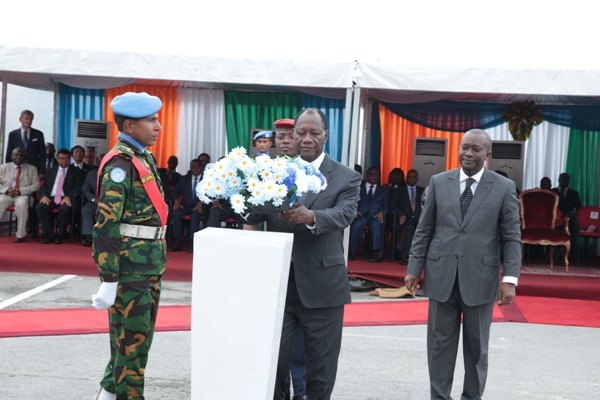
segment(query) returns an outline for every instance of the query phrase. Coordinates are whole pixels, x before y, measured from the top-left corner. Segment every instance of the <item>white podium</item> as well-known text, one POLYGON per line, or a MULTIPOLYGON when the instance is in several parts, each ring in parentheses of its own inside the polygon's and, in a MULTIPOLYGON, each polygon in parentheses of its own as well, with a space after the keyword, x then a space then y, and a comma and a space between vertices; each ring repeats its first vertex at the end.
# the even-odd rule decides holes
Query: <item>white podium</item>
POLYGON ((220 228, 207 228, 195 234, 194 241, 192 296, 191 343, 192 360, 191 367, 191 388, 192 400, 238 399, 272 400, 273 395, 293 239, 293 234, 220 228))

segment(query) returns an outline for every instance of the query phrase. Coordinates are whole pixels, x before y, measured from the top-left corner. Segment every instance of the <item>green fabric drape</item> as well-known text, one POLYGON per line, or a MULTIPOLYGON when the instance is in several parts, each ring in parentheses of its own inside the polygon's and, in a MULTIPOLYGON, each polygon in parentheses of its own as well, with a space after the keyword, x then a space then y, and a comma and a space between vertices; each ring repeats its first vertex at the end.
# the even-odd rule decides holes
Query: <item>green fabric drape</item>
POLYGON ((261 129, 273 129, 273 122, 278 119, 285 118, 294 118, 299 111, 298 105, 299 101, 297 93, 252 92, 230 91, 225 91, 225 104, 228 151, 236 147, 241 146, 250 149, 251 143, 251 131, 256 128, 261 129))
MULTIPOLYGON (((597 170, 600 142, 600 132, 571 129, 569 137, 569 142, 566 167, 566 171, 570 176, 570 182, 569 186, 579 191, 581 201, 584 206, 589 205, 598 205, 598 180, 600 177, 597 170)), ((584 253, 588 253, 591 245, 596 243, 593 239, 581 237, 577 237, 577 249, 584 249, 584 253)))
POLYGON ((600 178, 597 168, 598 154, 600 143, 600 132, 596 131, 585 131, 572 128, 569 137, 569 142, 566 167, 566 171, 570 176, 570 182, 569 186, 579 191, 580 197, 583 205, 598 205, 598 179, 600 178))

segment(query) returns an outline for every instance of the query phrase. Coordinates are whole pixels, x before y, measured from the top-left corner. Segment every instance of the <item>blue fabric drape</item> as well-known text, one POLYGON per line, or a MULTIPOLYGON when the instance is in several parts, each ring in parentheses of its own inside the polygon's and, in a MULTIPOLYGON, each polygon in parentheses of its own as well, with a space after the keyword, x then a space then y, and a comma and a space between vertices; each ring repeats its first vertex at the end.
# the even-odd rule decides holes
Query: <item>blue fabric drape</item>
MULTIPOLYGON (((438 101, 429 103, 407 104, 397 104, 382 102, 389 110, 412 122, 434 129, 458 132, 463 132, 474 128, 487 129, 507 122, 502 115, 512 104, 461 101, 438 101)), ((537 105, 545 121, 555 124, 583 130, 600 131, 600 105, 537 105)))
POLYGON ((75 143, 75 119, 98 120, 104 120, 105 113, 104 106, 104 90, 100 89, 83 89, 71 87, 63 84, 59 84, 57 112, 57 125, 58 133, 56 149, 65 148, 70 149, 75 143))
POLYGON ((367 161, 369 167, 372 166, 379 168, 381 167, 381 128, 379 112, 379 105, 377 101, 373 102, 371 117, 371 124, 370 149, 369 158, 367 161))
POLYGON ((306 94, 302 94, 299 99, 300 103, 300 108, 303 109, 308 107, 321 109, 326 115, 328 123, 328 139, 325 145, 325 151, 334 159, 338 161, 342 160, 343 127, 345 104, 345 100, 341 99, 330 99, 306 94))

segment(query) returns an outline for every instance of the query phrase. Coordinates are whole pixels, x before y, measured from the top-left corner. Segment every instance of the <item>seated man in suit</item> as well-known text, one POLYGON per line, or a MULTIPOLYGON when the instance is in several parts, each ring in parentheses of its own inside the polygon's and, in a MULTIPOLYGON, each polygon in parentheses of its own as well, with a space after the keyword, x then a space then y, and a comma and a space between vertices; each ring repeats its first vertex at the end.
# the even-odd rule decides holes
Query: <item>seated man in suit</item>
POLYGON ((396 202, 395 207, 397 212, 398 223, 402 226, 403 233, 401 243, 401 264, 407 264, 414 233, 420 217, 421 211, 421 199, 423 194, 424 188, 416 185, 419 179, 418 172, 414 169, 407 171, 406 180, 406 185, 402 186, 396 198, 396 202))
POLYGON ((380 178, 380 170, 376 167, 370 167, 366 173, 366 181, 363 181, 360 188, 360 198, 357 210, 357 214, 350 227, 349 255, 349 259, 355 259, 360 239, 365 225, 369 224, 369 229, 371 240, 371 256, 369 261, 374 262, 381 262, 383 259, 383 228, 385 220, 385 216, 388 211, 388 192, 387 188, 379 184, 380 178))
POLYGON ((401 239, 402 227, 397 217, 400 213, 396 206, 397 202, 396 199, 399 195, 400 189, 406 185, 404 172, 401 168, 397 167, 391 170, 388 175, 388 182, 385 186, 388 190, 388 199, 389 211, 388 218, 386 218, 386 232, 391 232, 393 239, 395 236, 394 250, 393 254, 395 259, 401 259, 401 239))
POLYGON ((582 207, 582 202, 581 202, 579 193, 576 189, 569 188, 570 178, 569 173, 564 172, 559 175, 558 182, 558 187, 551 190, 558 194, 559 199, 558 208, 563 216, 569 216, 569 230, 571 233, 571 247, 572 249, 576 246, 575 234, 577 231, 577 210, 582 207))
POLYGON ((81 190, 81 193, 84 198, 85 202, 81 210, 81 241, 84 246, 92 246, 92 231, 95 220, 95 213, 96 215, 98 197, 97 190, 97 180, 98 168, 95 168, 87 173, 81 190))
POLYGON ((203 205, 196 194, 196 188, 200 180, 201 166, 200 160, 195 159, 190 162, 190 172, 179 179, 178 183, 173 189, 171 195, 172 196, 173 210, 171 220, 173 243, 170 249, 172 251, 180 251, 182 247, 183 224, 185 216, 190 215, 190 222, 188 230, 188 251, 193 252, 193 237, 194 233, 200 230, 203 216, 203 205))
POLYGON ((40 186, 37 168, 35 166, 25 163, 25 153, 22 148, 16 147, 11 154, 13 162, 0 165, 0 218, 9 206, 14 205, 18 223, 15 242, 20 243, 25 241, 27 236, 26 229, 29 216, 29 203, 31 194, 38 190, 40 186))
POLYGON ((72 214, 73 200, 76 195, 80 193, 83 175, 80 169, 70 164, 71 152, 67 149, 63 148, 58 151, 57 156, 58 165, 46 173, 45 181, 39 192, 41 198, 36 207, 37 216, 42 226, 43 236, 41 243, 44 244, 52 242, 58 244, 62 243, 67 228, 70 224, 72 214), (54 237, 52 233, 52 213, 54 209, 59 209, 58 216, 58 233, 54 237))

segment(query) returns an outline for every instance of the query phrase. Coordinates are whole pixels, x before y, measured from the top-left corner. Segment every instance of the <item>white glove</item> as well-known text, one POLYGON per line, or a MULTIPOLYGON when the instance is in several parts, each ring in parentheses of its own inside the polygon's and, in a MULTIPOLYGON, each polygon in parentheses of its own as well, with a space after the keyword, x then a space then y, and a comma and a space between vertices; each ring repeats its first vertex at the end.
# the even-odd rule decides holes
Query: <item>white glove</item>
POLYGON ((94 308, 98 310, 107 309, 114 304, 116 297, 117 292, 118 282, 102 282, 96 294, 92 295, 92 304, 94 308))

